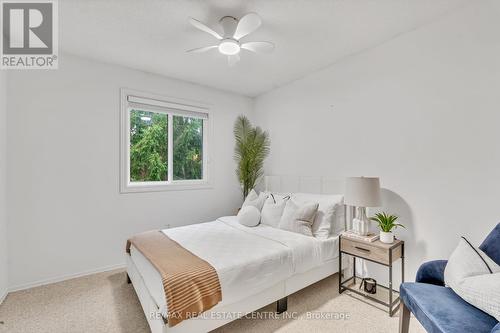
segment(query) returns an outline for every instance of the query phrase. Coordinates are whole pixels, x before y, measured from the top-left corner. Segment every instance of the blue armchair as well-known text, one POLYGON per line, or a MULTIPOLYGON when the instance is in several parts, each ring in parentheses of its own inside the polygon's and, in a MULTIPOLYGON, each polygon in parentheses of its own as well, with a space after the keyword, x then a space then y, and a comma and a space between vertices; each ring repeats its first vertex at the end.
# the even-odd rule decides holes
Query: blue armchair
MULTIPOLYGON (((471 332, 480 333, 500 333, 500 323, 493 317, 469 304, 462 299, 449 288, 444 286, 444 271, 447 261, 442 259, 423 263, 417 272, 415 283, 403 283, 400 287, 400 314, 399 333, 408 333, 410 312, 415 316, 426 330, 431 333, 467 333, 471 332)), ((500 265, 500 222, 481 244, 479 248, 496 262, 500 265)))

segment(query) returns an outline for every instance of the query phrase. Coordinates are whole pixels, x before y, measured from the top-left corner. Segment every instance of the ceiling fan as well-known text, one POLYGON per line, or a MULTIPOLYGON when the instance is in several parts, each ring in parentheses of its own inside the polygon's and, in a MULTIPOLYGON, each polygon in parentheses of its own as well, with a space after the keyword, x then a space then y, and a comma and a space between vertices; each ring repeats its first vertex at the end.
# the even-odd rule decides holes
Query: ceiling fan
POLYGON ((218 44, 214 45, 191 49, 186 52, 204 53, 209 50, 217 48, 220 53, 228 57, 228 64, 231 66, 237 63, 240 59, 240 51, 243 49, 257 53, 271 53, 274 49, 274 44, 267 41, 253 41, 241 43, 241 39, 256 30, 262 23, 261 18, 255 13, 248 13, 240 19, 230 16, 224 16, 219 21, 225 34, 220 34, 203 23, 193 18, 189 18, 189 23, 201 30, 210 34, 219 40, 218 44))

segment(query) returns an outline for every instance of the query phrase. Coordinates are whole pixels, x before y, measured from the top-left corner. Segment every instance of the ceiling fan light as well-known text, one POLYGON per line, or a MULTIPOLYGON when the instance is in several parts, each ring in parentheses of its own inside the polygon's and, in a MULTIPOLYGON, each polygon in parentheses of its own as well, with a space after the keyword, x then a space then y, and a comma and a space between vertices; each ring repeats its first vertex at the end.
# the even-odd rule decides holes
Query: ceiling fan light
POLYGON ((233 40, 229 39, 225 39, 219 44, 218 48, 219 52, 225 55, 235 55, 239 53, 241 49, 239 43, 233 40))

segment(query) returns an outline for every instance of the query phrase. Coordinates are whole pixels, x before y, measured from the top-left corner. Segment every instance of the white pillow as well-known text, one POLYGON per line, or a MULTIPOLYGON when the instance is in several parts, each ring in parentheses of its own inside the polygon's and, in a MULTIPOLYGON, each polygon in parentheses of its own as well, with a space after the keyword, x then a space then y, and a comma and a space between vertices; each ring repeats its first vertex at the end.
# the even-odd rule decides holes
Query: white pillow
POLYGON ((261 215, 259 211, 256 207, 250 205, 245 207, 241 208, 237 215, 237 218, 240 224, 244 225, 248 227, 254 227, 258 225, 260 221, 261 215))
POLYGON ((242 206, 243 207, 249 206, 253 206, 257 208, 260 212, 267 197, 266 193, 262 192, 258 195, 254 189, 252 189, 247 196, 242 206))
POLYGON ((318 203, 299 203, 293 199, 287 200, 287 202, 282 216, 279 223, 279 228, 282 229, 312 237, 312 226, 313 222, 318 210, 318 203))
POLYGON ((321 239, 327 239, 330 235, 339 233, 344 227, 344 216, 343 203, 344 199, 342 195, 311 194, 307 193, 295 193, 291 197, 297 201, 308 202, 306 201, 315 202, 319 204, 318 212, 313 223, 312 230, 314 237, 321 239))
POLYGON ((455 293, 469 303, 494 317, 500 321, 500 266, 479 249, 471 245, 463 236, 457 247, 451 255, 445 268, 444 276, 446 285, 452 288, 455 293))
POLYGON ((267 225, 278 228, 280 220, 284 210, 287 202, 290 198, 290 196, 284 196, 270 193, 263 206, 261 214, 261 224, 267 225))

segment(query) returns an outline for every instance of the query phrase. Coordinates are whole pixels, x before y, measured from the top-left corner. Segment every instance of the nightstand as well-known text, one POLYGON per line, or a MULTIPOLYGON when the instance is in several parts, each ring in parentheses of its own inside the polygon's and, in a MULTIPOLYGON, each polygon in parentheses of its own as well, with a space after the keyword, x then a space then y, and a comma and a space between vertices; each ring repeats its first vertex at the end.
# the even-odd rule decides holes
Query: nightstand
POLYGON ((379 241, 369 242, 340 236, 339 243, 339 294, 347 290, 367 298, 387 307, 388 307, 388 312, 391 317, 398 308, 396 305, 400 303, 399 291, 392 288, 392 273, 393 263, 401 258, 401 282, 404 282, 404 241, 396 240, 391 244, 386 244, 379 241), (363 289, 358 288, 356 273, 356 258, 364 259, 387 267, 389 272, 389 286, 383 286, 377 283, 377 293, 373 295, 365 292, 363 289), (352 256, 354 260, 353 269, 353 275, 342 282, 342 256, 343 254, 352 256), (383 298, 388 299, 388 303, 384 301, 383 298), (394 294, 398 296, 393 300, 394 294))

